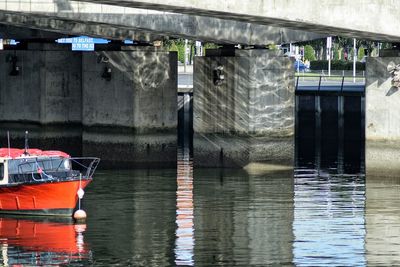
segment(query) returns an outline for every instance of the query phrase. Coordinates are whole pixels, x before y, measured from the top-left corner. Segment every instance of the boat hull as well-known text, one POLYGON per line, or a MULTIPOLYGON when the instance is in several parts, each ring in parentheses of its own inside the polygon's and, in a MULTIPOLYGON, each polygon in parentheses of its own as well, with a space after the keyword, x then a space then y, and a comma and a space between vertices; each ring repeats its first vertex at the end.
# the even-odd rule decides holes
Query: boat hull
POLYGON ((71 216, 78 200, 77 192, 80 187, 84 188, 89 184, 91 180, 75 180, 71 181, 48 182, 44 183, 21 184, 12 186, 9 185, 0 187, 0 213, 16 214, 37 215, 67 216, 71 216))

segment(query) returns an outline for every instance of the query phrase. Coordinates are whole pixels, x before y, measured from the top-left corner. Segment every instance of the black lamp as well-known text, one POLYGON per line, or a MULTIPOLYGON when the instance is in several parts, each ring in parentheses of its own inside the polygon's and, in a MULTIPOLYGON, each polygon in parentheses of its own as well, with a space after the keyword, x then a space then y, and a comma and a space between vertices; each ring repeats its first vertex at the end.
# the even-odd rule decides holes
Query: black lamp
POLYGON ((17 66, 17 62, 18 60, 17 56, 13 55, 15 56, 11 56, 9 60, 10 61, 12 65, 11 67, 11 71, 9 73, 10 76, 18 76, 20 72, 20 68, 21 67, 17 66))
POLYGON ((18 67, 15 63, 14 65, 13 63, 12 68, 9 74, 11 76, 18 76, 20 71, 19 65, 18 67))
POLYGON ((213 79, 214 85, 218 86, 222 84, 225 79, 225 77, 223 73, 224 67, 222 65, 218 65, 213 71, 213 79))
POLYGON ((102 75, 101 73, 101 77, 107 81, 110 81, 111 79, 111 75, 112 71, 110 67, 106 66, 105 66, 102 75))

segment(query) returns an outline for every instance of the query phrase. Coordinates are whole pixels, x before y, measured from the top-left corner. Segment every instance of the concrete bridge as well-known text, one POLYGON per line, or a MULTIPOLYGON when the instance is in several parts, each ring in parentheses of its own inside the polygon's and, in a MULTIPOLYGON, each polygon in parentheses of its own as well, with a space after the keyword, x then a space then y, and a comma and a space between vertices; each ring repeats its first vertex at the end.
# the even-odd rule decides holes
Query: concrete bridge
POLYGON ((305 1, 291 0, 282 1, 278 0, 226 0, 222 1, 204 0, 196 0, 190 1, 180 0, 76 0, 82 2, 94 2, 128 7, 145 8, 188 14, 193 14, 210 17, 215 17, 275 26, 319 32, 332 35, 347 35, 364 39, 384 40, 398 43, 400 39, 400 31, 398 27, 400 20, 398 16, 400 9, 397 1, 389 0, 370 1, 360 0, 351 1, 309 0, 305 1))
POLYGON ((192 15, 179 14, 159 11, 138 9, 93 3, 88 3, 73 1, 43 1, 37 2, 33 1, 27 2, 23 0, 1 0, 0 5, 0 23, 16 26, 59 32, 65 34, 97 36, 120 40, 129 39, 148 41, 158 40, 162 37, 174 37, 226 44, 235 44, 258 45, 289 43, 320 38, 326 35, 317 34, 310 32, 266 25, 261 25, 253 23, 192 15))
MULTIPOLYGON (((116 161, 127 166, 174 166, 176 159, 177 97, 177 55, 159 48, 134 46, 101 46, 94 52, 83 53, 68 51, 68 47, 34 41, 17 50, 0 51, 0 121, 4 123, 27 122, 47 128, 56 125, 79 125, 73 135, 76 140, 82 140, 82 154, 95 154, 108 159, 111 167, 116 161)), ((383 0, 366 3, 362 0, 356 0, 349 3, 316 0, 304 1, 286 0, 224 1, 94 0, 89 3, 82 1, 42 1, 0 0, 0 24, 7 25, 0 28, 10 37, 11 32, 34 39, 53 39, 53 31, 62 35, 84 34, 120 40, 129 38, 149 42, 166 36, 187 38, 229 44, 261 45, 310 39, 319 35, 304 32, 310 30, 326 35, 338 34, 361 38, 400 42, 399 9, 394 1, 383 0), (140 10, 148 7, 159 11, 140 10)), ((261 49, 220 49, 208 51, 206 56, 195 58, 193 119, 195 164, 202 166, 245 167, 254 162, 261 162, 276 165, 291 165, 294 155, 294 72, 291 60, 276 51, 261 49)), ((399 102, 399 88, 392 85, 393 73, 387 69, 400 63, 400 54, 395 50, 390 52, 390 57, 372 58, 367 61, 366 124, 367 149, 366 154, 367 172, 382 169, 399 172, 400 145, 399 102)))

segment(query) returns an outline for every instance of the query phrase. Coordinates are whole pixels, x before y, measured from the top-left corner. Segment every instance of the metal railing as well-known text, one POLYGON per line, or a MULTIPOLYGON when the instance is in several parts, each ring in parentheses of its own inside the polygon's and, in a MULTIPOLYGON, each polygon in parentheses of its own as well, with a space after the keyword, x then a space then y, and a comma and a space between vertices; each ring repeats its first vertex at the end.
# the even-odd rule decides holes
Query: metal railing
MULTIPOLYGON (((37 158, 17 159, 25 162, 23 162, 18 164, 15 170, 9 168, 9 174, 33 174, 65 172, 74 171, 74 165, 76 166, 78 171, 82 174, 82 178, 91 178, 98 166, 100 159, 93 157, 75 157, 73 158, 37 158)), ((14 160, 12 160, 8 163, 10 164, 14 160)))
POLYGON ((308 80, 299 80, 303 78, 302 76, 297 76, 295 84, 295 91, 318 91, 316 92, 324 91, 332 91, 344 93, 342 92, 346 91, 351 92, 351 91, 360 92, 365 92, 365 78, 361 77, 358 78, 357 82, 354 82, 354 76, 337 76, 333 77, 319 76, 307 76, 307 78, 312 78, 308 80), (348 83, 345 79, 349 79, 348 83), (332 79, 326 79, 330 77, 332 79))

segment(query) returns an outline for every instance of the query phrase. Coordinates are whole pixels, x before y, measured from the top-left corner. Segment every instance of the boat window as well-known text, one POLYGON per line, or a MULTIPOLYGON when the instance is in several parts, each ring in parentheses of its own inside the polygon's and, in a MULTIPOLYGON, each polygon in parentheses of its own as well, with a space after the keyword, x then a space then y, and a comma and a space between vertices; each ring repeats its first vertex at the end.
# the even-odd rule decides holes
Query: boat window
POLYGON ((68 159, 57 157, 48 157, 44 158, 34 158, 14 159, 8 161, 8 168, 9 174, 35 173, 41 170, 47 172, 63 171, 70 170, 70 160, 68 159))
POLYGON ((4 163, 0 163, 0 180, 2 180, 4 176, 4 163))

